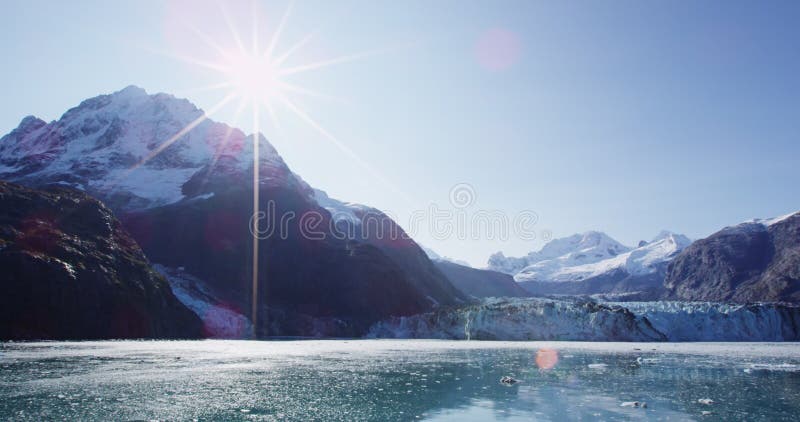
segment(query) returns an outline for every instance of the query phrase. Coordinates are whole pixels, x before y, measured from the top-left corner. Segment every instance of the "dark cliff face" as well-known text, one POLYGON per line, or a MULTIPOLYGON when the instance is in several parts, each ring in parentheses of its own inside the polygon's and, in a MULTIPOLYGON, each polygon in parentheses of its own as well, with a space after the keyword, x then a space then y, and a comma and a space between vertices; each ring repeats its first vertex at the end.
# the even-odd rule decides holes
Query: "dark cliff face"
POLYGON ((435 264, 438 269, 447 276, 454 286, 463 292, 469 295, 477 298, 496 297, 522 297, 531 296, 528 292, 518 285, 510 275, 489 270, 477 269, 455 263, 444 261, 436 261, 435 264))
MULTIPOLYGON (((409 315, 431 309, 434 304, 415 284, 409 269, 388 256, 382 249, 367 242, 337 238, 323 228, 331 227, 330 214, 297 190, 274 187, 262 187, 260 194, 261 209, 278 218, 265 217, 260 223, 260 231, 276 230, 260 236, 258 262, 258 336, 360 336, 374 322, 391 315, 409 315), (311 213, 322 218, 317 228, 311 231, 302 225, 303 216, 311 213)), ((252 193, 246 186, 241 188, 231 187, 208 198, 191 200, 124 215, 122 219, 152 261, 173 268, 181 267, 210 285, 242 313, 249 316, 252 296, 252 236, 249 224, 252 213, 252 193)))
POLYGON ((140 248, 103 204, 78 191, 61 187, 50 187, 39 191, 0 181, 0 283, 4 292, 0 297, 0 339, 95 339, 118 338, 195 338, 201 334, 201 321, 176 299, 165 280, 151 269, 140 248))
POLYGON ((402 268, 410 283, 424 296, 437 305, 453 305, 466 303, 470 300, 463 290, 456 288, 453 281, 443 273, 440 266, 436 265, 425 252, 395 221, 379 210, 371 208, 354 211, 361 221, 360 227, 343 226, 341 220, 337 226, 338 232, 355 234, 354 238, 379 249, 402 268))
POLYGON ((670 264, 665 281, 669 297, 685 300, 729 301, 742 303, 768 301, 800 302, 800 212, 773 224, 748 223, 724 229, 691 245, 670 264))

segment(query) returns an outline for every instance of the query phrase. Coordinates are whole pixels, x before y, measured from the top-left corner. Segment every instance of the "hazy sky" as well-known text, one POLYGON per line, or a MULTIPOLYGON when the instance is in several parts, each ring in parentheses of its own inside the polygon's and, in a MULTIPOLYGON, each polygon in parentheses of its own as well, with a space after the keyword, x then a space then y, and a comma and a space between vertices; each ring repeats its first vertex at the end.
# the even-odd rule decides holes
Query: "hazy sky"
MULTIPOLYGON (((474 232, 471 240, 438 240, 424 229, 415 238, 439 252, 480 266, 497 249, 516 256, 540 247, 542 235, 564 236, 591 229, 601 230, 630 245, 665 228, 696 238, 749 218, 774 216, 800 209, 800 3, 792 1, 548 2, 520 1, 299 1, 295 3, 275 51, 280 54, 312 32, 314 36, 286 62, 294 66, 365 52, 364 57, 292 76, 291 82, 336 98, 293 95, 294 101, 353 154, 349 154, 285 107, 276 109, 280 130, 264 116, 261 127, 293 170, 313 185, 340 199, 368 204, 391 212, 404 227, 414 209, 449 208, 449 193, 454 184, 469 183, 477 196, 465 213, 469 217, 479 210, 499 210, 512 217, 524 209, 538 214, 537 240, 493 240, 474 232)), ((222 80, 215 72, 168 56, 177 54, 209 61, 219 57, 191 27, 226 49, 236 45, 217 4, 185 1, 25 1, 3 1, 0 132, 7 133, 28 113, 51 121, 83 99, 135 84, 151 92, 168 92, 188 99, 209 110, 227 92, 196 89, 222 80)), ((288 5, 287 1, 258 1, 258 31, 262 47, 266 45, 288 5)), ((227 2, 226 9, 244 44, 251 44, 250 0, 227 2)), ((253 123, 247 111, 237 119, 233 103, 212 117, 250 131, 253 123)))

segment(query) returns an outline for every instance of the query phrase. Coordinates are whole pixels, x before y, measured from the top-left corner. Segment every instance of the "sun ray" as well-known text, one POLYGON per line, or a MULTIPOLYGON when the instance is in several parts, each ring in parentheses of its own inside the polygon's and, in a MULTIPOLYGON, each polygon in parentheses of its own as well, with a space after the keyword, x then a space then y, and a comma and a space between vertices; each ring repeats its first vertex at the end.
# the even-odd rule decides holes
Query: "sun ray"
POLYGON ((301 65, 279 70, 279 74, 284 76, 317 69, 348 62, 375 55, 383 54, 391 50, 389 49, 378 49, 341 56, 313 63, 301 65))
POLYGON ((210 176, 213 172, 220 157, 230 141, 230 137, 235 129, 236 124, 246 105, 246 101, 244 99, 240 99, 233 116, 233 120, 227 129, 224 137, 220 145, 218 146, 210 163, 202 185, 205 186, 205 185, 210 176))
POLYGON ((207 35, 191 23, 184 21, 183 24, 186 27, 191 31, 203 42, 209 47, 216 51, 221 57, 226 59, 229 57, 229 53, 207 35))
POLYGON ((234 40, 239 52, 242 54, 246 54, 246 50, 239 34, 236 30, 236 27, 233 22, 229 13, 222 0, 218 0, 217 4, 218 4, 225 23, 234 40))
POLYGON ((273 60, 273 63, 276 67, 279 66, 295 52, 302 48, 306 44, 317 34, 317 32, 313 32, 308 34, 299 41, 292 46, 284 53, 273 60))
POLYGON ((210 91, 214 91, 226 88, 230 88, 233 84, 229 81, 226 81, 217 83, 188 89, 180 91, 181 94, 189 94, 206 92, 210 91))
POLYGON ((280 36, 291 12, 294 2, 295 1, 291 0, 288 4, 286 9, 272 37, 266 50, 263 55, 267 59, 271 59, 271 58, 280 36))
POLYGON ((273 62, 275 66, 279 66, 293 54, 303 47, 333 22, 338 21, 343 16, 349 14, 356 5, 354 2, 346 6, 337 8, 336 12, 333 16, 329 16, 328 22, 321 27, 306 35, 298 42, 293 45, 282 54, 274 59, 273 62))
POLYGON ((282 133, 282 127, 278 118, 276 114, 275 109, 271 102, 262 100, 262 104, 266 107, 270 121, 275 127, 277 131, 281 133, 281 138, 283 138, 282 133))
POLYGON ((338 97, 328 95, 320 92, 282 81, 279 86, 284 90, 289 92, 293 92, 305 95, 311 97, 330 101, 342 104, 347 104, 349 105, 353 103, 346 99, 338 97))
POLYGON ((305 112, 284 96, 279 96, 279 98, 286 108, 293 112, 310 126, 330 141, 334 143, 338 148, 366 170, 374 177, 403 197, 408 203, 413 203, 410 196, 395 186, 371 166, 362 159, 353 151, 324 128, 305 112))
POLYGON ((213 106, 206 112, 196 119, 188 124, 176 134, 161 144, 144 158, 127 171, 130 172, 141 166, 177 141, 208 118, 215 113, 235 97, 233 94, 229 94, 219 102, 213 106))
POLYGON ((166 57, 185 62, 186 63, 191 64, 210 69, 223 73, 230 71, 230 67, 217 63, 206 61, 183 55, 173 53, 149 47, 143 47, 142 48, 150 53, 166 57))
POLYGON ((252 0, 252 9, 251 13, 252 19, 252 54, 254 55, 258 54, 258 40, 259 36, 258 15, 258 4, 256 0, 252 0))
POLYGON ((253 332, 257 337, 258 317, 258 294, 259 248, 259 236, 255 235, 258 231, 259 211, 259 196, 260 180, 259 169, 260 165, 259 148, 260 133, 259 126, 259 106, 258 102, 253 100, 253 166, 253 214, 254 218, 253 237, 252 290, 252 300, 251 319, 253 326, 253 332))

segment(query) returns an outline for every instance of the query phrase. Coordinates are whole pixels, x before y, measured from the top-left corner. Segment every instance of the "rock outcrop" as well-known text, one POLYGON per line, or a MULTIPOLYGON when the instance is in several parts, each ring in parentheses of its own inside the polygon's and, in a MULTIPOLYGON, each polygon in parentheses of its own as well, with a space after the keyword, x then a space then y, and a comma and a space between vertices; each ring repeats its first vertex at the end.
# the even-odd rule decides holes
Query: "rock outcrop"
POLYGON ((49 187, 43 190, 35 190, 0 181, 0 284, 4 293, 0 296, 0 339, 99 339, 122 338, 197 338, 203 333, 200 319, 176 299, 166 281, 152 269, 140 248, 103 204, 81 192, 66 187, 49 187))

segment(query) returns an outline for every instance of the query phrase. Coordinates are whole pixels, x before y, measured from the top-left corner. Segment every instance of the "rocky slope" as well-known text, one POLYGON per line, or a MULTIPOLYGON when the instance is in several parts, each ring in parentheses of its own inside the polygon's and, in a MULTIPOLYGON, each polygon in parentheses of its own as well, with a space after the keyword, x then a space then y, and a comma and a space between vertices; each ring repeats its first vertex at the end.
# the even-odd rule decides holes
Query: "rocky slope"
MULTIPOLYGON (((262 209, 279 216, 296 215, 276 232, 259 239, 259 317, 256 334, 260 336, 360 336, 375 321, 390 315, 409 315, 431 309, 437 303, 453 304, 460 293, 448 296, 434 288, 421 289, 433 276, 455 290, 434 267, 428 274, 422 260, 416 273, 401 265, 381 248, 367 242, 339 238, 329 231, 319 238, 310 235, 302 222, 306 215, 319 219, 319 231, 331 227, 329 213, 295 190, 263 187, 261 193, 262 209)), ((250 189, 243 187, 218 193, 211 197, 186 201, 122 215, 125 224, 139 241, 151 260, 169 269, 179 269, 214 290, 220 301, 240 313, 250 316, 253 236, 247 226, 252 210, 250 189)), ((408 256, 414 257, 413 245, 409 244, 408 256)))
POLYGON ((800 302, 800 212, 782 217, 769 220, 757 220, 726 228, 704 239, 698 240, 671 262, 666 275, 665 284, 669 297, 682 300, 700 300, 727 301, 743 303, 768 301, 800 302))
POLYGON ((458 289, 466 294, 477 298, 498 297, 525 297, 530 295, 528 292, 515 282, 512 276, 494 271, 482 269, 478 269, 444 260, 433 261, 436 266, 453 284, 458 289))
POLYGON ((0 182, 0 283, 4 292, 0 297, 0 339, 96 339, 119 338, 191 338, 201 336, 202 328, 200 319, 176 299, 166 281, 152 269, 139 247, 104 205, 83 193, 64 187, 51 187, 41 191, 29 189, 15 184, 0 182))

